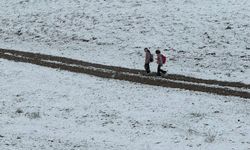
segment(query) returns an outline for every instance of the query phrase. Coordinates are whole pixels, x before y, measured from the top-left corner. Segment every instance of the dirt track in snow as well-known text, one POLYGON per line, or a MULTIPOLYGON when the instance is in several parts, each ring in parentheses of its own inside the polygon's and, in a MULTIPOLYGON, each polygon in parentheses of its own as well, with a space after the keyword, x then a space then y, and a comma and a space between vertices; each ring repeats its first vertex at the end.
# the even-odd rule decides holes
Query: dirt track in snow
POLYGON ((68 58, 35 53, 19 51, 14 50, 0 49, 0 58, 5 59, 12 61, 29 63, 47 67, 60 69, 78 73, 83 73, 100 77, 105 78, 109 78, 128 81, 138 83, 164 87, 175 88, 183 89, 193 91, 203 92, 221 95, 226 96, 235 96, 250 99, 250 85, 238 82, 231 82, 212 80, 208 80, 190 77, 174 74, 170 74, 165 77, 157 77, 153 75, 149 76, 144 74, 143 70, 130 69, 126 68, 96 64, 68 58))

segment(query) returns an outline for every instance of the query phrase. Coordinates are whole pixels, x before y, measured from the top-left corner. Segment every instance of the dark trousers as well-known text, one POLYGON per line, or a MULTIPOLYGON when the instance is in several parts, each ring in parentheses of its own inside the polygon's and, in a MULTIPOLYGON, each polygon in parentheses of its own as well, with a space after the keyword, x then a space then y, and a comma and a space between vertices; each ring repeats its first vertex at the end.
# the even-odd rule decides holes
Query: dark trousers
POLYGON ((161 69, 162 65, 159 64, 157 70, 157 75, 160 76, 162 74, 160 73, 166 74, 166 71, 165 71, 161 69))
POLYGON ((150 68, 149 64, 145 64, 144 67, 147 73, 150 73, 150 68))

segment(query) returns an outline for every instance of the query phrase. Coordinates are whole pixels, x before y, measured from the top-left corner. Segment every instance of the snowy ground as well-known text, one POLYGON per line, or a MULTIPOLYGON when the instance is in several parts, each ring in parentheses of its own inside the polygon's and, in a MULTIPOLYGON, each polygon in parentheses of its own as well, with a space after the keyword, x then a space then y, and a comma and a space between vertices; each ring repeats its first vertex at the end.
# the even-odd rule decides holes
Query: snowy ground
MULTIPOLYGON (((71 73, 28 64, 12 62, 0 59, 0 150, 55 149, 62 150, 75 149, 113 149, 158 150, 173 149, 177 150, 190 149, 222 150, 226 149, 243 150, 250 150, 250 101, 233 97, 226 97, 196 92, 191 92, 98 78, 82 74, 71 73)), ((159 48, 165 52, 170 60, 167 65, 169 72, 211 79, 238 81, 250 84, 250 0, 146 0, 44 0, 0 0, 0 47, 21 50, 66 56, 96 63, 100 63, 131 68, 143 68, 143 47, 150 47, 152 51, 159 48)))
POLYGON ((118 1, 112 0, 98 0, 94 1, 86 0, 19 0, 12 1, 8 0, 1 0, 0 5, 0 47, 5 48, 19 49, 64 56, 81 59, 88 61, 132 68, 143 68, 143 47, 150 47, 153 52, 158 48, 162 49, 167 49, 165 52, 170 60, 167 66, 170 73, 184 74, 199 77, 250 83, 250 24, 250 0, 161 0, 157 1, 153 0, 122 0, 118 1), (174 51, 168 49, 173 47, 174 51))
POLYGON ((1 95, 0 104, 0 148, 3 150, 26 149, 56 149, 60 150, 77 149, 81 150, 86 149, 134 149, 139 150, 162 149, 173 149, 177 150, 190 149, 204 149, 208 150, 221 149, 250 150, 250 101, 233 97, 216 96, 204 93, 192 92, 156 87, 98 78, 82 74, 78 74, 41 67, 23 63, 17 63, 4 60, 0 60, 0 91, 1 95))

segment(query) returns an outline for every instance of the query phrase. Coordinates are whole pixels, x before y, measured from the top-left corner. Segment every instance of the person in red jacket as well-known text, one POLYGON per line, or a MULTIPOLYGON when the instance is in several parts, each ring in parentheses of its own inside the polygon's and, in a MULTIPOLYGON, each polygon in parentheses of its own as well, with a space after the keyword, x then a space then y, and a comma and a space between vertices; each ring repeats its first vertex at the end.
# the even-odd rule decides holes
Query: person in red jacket
POLYGON ((150 64, 149 66, 150 62, 154 61, 153 60, 153 56, 148 48, 146 48, 144 49, 145 53, 145 63, 144 67, 147 73, 148 73, 152 72, 150 70, 150 64))
POLYGON ((157 58, 157 65, 158 63, 157 72, 157 76, 161 76, 161 73, 166 74, 166 71, 162 70, 161 68, 163 64, 163 62, 162 55, 160 50, 156 50, 157 58))

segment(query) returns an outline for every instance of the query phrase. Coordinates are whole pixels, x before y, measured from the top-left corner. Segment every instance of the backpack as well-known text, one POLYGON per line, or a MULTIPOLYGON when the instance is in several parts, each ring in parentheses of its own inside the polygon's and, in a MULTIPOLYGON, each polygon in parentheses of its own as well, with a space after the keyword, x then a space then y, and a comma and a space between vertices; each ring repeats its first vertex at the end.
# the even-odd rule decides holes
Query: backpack
POLYGON ((162 56, 162 61, 164 65, 166 62, 166 56, 164 55, 160 55, 162 56))
POLYGON ((154 61, 153 54, 150 53, 150 62, 153 62, 154 61))

